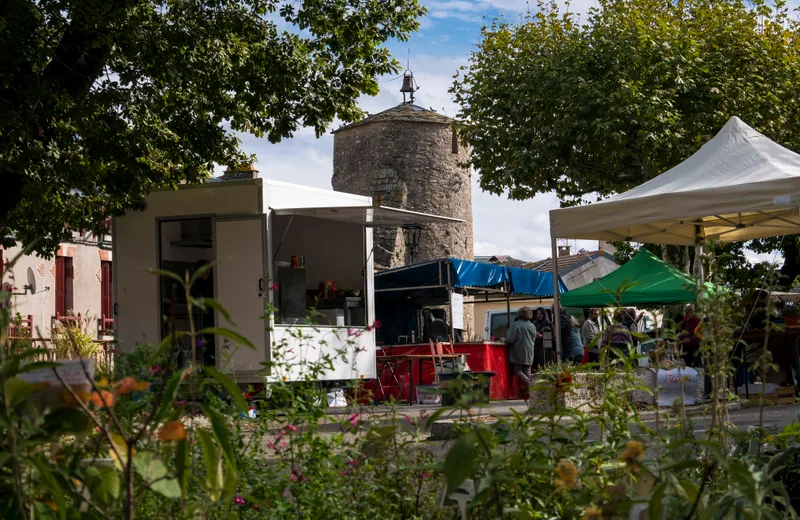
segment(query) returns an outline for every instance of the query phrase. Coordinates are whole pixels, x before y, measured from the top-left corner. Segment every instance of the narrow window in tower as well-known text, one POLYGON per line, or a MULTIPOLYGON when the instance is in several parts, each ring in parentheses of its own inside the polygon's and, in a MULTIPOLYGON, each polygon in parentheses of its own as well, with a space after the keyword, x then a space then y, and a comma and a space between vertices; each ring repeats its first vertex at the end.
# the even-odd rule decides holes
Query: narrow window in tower
POLYGON ((458 154, 458 147, 459 149, 458 141, 458 137, 457 128, 453 125, 452 132, 452 148, 451 152, 454 154, 458 154))

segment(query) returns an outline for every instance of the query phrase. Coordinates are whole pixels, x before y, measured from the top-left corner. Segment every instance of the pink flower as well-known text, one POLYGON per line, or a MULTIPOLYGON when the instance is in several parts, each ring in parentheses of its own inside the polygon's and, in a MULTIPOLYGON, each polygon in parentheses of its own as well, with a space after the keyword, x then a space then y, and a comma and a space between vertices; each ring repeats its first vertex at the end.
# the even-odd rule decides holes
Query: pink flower
POLYGON ((259 510, 259 508, 258 504, 253 504, 252 507, 253 510, 259 510))
POLYGON ((426 479, 430 478, 430 473, 428 472, 423 472, 421 475, 421 479, 424 480, 428 480, 426 479))
POLYGON ((290 476, 290 480, 293 482, 303 482, 307 479, 306 478, 303 473, 299 468, 292 468, 292 471, 290 476))
POLYGON ((271 287, 272 290, 274 291, 278 290, 278 284, 276 283, 274 283, 271 287))
POLYGON ((380 329, 382 325, 381 321, 376 319, 371 326, 367 326, 366 329, 367 331, 376 330, 376 331, 380 329))
POLYGON ((163 368, 161 366, 155 365, 150 367, 151 373, 154 375, 156 375, 162 372, 163 368))
POLYGON ((359 460, 357 459, 353 459, 349 461, 348 460, 347 465, 354 467, 358 465, 359 464, 359 460))
POLYGON ((287 442, 285 441, 283 441, 281 442, 279 447, 281 448, 285 448, 287 446, 287 442))
POLYGON ((404 420, 408 422, 411 425, 416 427, 417 421, 416 419, 406 415, 405 417, 404 415, 404 420))
POLYGON ((284 428, 289 431, 295 433, 299 430, 294 426, 290 424, 287 424, 284 428))
POLYGON ((358 427, 359 422, 360 418, 360 414, 355 414, 351 415, 348 420, 348 421, 350 425, 350 429, 354 429, 358 427))
POLYGON ((234 503, 238 505, 245 505, 246 503, 243 497, 237 495, 234 499, 234 503))
POLYGON ((267 444, 268 447, 273 450, 276 450, 276 447, 274 443, 270 441, 267 444))
POLYGON ((346 471, 340 471, 339 474, 341 476, 348 476, 348 472, 346 471))
POLYGON ((177 406, 181 406, 185 405, 186 401, 184 400, 178 400, 180 401, 176 401, 175 404, 177 406))

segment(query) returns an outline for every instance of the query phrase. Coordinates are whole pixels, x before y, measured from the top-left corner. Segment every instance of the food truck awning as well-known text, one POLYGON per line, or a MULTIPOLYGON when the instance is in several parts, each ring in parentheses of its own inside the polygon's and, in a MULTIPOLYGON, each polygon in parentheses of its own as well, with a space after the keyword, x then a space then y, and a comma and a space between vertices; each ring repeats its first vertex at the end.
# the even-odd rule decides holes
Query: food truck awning
MULTIPOLYGON (((516 295, 547 297, 553 295, 553 278, 551 273, 523 269, 453 258, 443 258, 419 263, 380 272, 375 274, 375 283, 376 293, 408 293, 423 290, 435 293, 439 289, 439 296, 446 301, 447 289, 451 288, 460 289, 468 294, 480 294, 488 292, 516 295)), ((567 288, 559 278, 559 292, 566 292, 567 288)), ((424 296, 431 298, 430 294, 424 296)))
POLYGON ((362 224, 368 227, 413 227, 425 224, 435 224, 458 223, 463 222, 463 219, 452 218, 395 208, 376 206, 358 206, 354 207, 328 207, 306 208, 293 208, 271 209, 276 216, 289 216, 293 215, 334 220, 357 224, 362 224))

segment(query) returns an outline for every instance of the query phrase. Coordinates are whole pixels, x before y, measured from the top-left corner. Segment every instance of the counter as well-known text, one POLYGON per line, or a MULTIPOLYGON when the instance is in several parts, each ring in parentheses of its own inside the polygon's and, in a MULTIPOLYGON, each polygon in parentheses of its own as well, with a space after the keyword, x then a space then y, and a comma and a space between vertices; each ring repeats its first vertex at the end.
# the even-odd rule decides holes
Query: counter
MULTIPOLYGON (((492 372, 496 375, 491 380, 490 399, 497 400, 517 399, 518 384, 511 371, 511 366, 508 360, 508 345, 501 342, 484 341, 480 342, 456 343, 453 349, 449 343, 443 343, 443 351, 467 355, 466 361, 472 372, 492 372)), ((399 362, 394 370, 399 383, 393 386, 391 374, 378 368, 382 384, 386 387, 390 387, 383 396, 376 382, 372 381, 366 386, 373 391, 377 401, 384 401, 390 398, 401 399, 401 391, 407 393, 410 382, 413 380, 411 401, 416 402, 416 385, 434 383, 434 366, 432 361, 427 363, 399 362)), ((395 345, 378 347, 378 356, 415 356, 424 355, 431 356, 430 343, 418 344, 395 345)))

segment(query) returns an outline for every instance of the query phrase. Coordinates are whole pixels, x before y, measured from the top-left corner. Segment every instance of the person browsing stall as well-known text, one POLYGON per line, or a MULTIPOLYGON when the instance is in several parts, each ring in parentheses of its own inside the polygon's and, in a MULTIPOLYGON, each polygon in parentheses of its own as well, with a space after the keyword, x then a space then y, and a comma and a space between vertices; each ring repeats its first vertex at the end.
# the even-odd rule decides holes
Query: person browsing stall
POLYGON ((599 362, 599 334, 601 333, 600 312, 598 308, 590 308, 587 313, 586 319, 583 325, 582 329, 584 344, 588 349, 589 355, 589 361, 594 363, 599 362))
POLYGON ((509 328, 506 336, 505 341, 509 346, 509 361, 512 365, 512 370, 514 374, 520 381, 523 386, 523 398, 527 399, 531 382, 531 367, 534 357, 534 348, 537 335, 537 330, 531 321, 532 313, 530 307, 523 307, 517 310, 517 319, 509 328))

